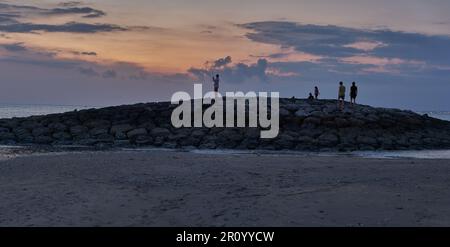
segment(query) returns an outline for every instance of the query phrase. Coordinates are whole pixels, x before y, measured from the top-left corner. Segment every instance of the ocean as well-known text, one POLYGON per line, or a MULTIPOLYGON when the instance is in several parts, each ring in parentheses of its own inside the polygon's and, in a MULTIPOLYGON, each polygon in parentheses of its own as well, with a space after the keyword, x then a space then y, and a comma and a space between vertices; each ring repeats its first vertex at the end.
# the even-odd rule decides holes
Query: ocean
POLYGON ((427 111, 425 112, 421 111, 416 113, 423 114, 427 114, 431 117, 448 121, 450 121, 450 111, 427 111))
POLYGON ((0 119, 6 118, 21 117, 26 117, 39 115, 43 115, 68 112, 76 110, 81 110, 83 109, 96 108, 91 106, 74 106, 52 105, 30 105, 8 104, 0 104, 0 119))

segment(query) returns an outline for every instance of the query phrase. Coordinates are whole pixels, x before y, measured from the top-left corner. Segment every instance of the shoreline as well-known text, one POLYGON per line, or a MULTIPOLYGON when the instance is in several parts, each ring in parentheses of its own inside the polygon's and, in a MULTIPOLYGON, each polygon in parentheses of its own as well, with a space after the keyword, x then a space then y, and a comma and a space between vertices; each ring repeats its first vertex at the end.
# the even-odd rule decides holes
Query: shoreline
POLYGON ((358 157, 335 156, 257 155, 228 155, 200 154, 189 152, 133 151, 103 151, 93 152, 60 153, 56 155, 27 155, 0 161, 0 226, 450 226, 450 193, 447 189, 450 185, 447 175, 450 171, 450 160, 400 159, 370 159, 358 157))
POLYGON ((350 157, 372 159, 434 159, 438 160, 445 159, 450 159, 450 149, 422 150, 393 150, 387 151, 383 150, 369 151, 351 151, 347 152, 327 151, 313 152, 315 151, 269 150, 256 150, 222 149, 175 149, 155 147, 117 148, 119 147, 105 148, 94 148, 90 146, 47 146, 25 145, 10 146, 0 145, 0 159, 18 157, 26 155, 41 155, 64 154, 90 152, 158 152, 181 153, 191 153, 201 155, 238 155, 277 156, 292 156, 305 157, 309 156, 324 157, 350 157))

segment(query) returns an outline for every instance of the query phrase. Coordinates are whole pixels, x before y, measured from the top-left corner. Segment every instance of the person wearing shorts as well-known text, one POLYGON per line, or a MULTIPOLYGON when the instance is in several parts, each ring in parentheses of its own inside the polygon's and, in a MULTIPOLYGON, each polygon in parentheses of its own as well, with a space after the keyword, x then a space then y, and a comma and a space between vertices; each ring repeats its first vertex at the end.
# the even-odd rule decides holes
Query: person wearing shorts
POLYGON ((355 82, 353 82, 351 87, 350 90, 350 96, 352 105, 356 104, 356 100, 358 92, 358 87, 357 87, 355 82))
POLYGON ((338 96, 339 106, 340 110, 343 110, 344 109, 345 99, 345 95, 346 89, 342 81, 339 84, 339 91, 338 96))

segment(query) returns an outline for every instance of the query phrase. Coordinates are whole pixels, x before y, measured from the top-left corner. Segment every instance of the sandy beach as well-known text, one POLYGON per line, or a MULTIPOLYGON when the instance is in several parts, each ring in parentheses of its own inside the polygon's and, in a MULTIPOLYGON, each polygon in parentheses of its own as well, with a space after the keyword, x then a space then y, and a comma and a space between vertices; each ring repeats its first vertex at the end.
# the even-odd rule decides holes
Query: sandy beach
POLYGON ((392 159, 372 159, 356 157, 303 155, 213 154, 203 154, 187 152, 151 151, 90 151, 84 152, 49 153, 20 155, 0 161, 0 226, 356 226, 450 226, 450 160, 392 159))

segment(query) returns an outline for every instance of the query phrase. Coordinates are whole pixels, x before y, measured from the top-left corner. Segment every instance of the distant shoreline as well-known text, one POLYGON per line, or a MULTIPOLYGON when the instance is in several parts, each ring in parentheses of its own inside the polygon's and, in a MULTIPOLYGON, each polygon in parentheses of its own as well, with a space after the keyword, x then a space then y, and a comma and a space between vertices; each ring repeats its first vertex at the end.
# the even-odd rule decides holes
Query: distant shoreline
POLYGON ((344 157, 353 158, 376 159, 433 159, 437 160, 444 159, 450 159, 450 149, 436 150, 425 150, 381 151, 364 151, 342 152, 316 152, 283 150, 279 151, 259 150, 247 150, 225 149, 220 150, 202 149, 171 149, 156 147, 116 148, 95 148, 88 146, 44 146, 28 145, 16 146, 0 145, 0 160, 8 159, 30 155, 59 155, 75 153, 100 152, 134 152, 149 153, 153 152, 182 153, 189 153, 201 155, 215 155, 219 156, 238 155, 276 156, 321 157, 344 157))

